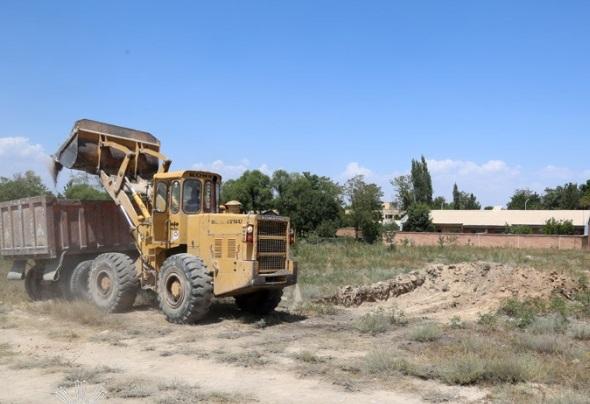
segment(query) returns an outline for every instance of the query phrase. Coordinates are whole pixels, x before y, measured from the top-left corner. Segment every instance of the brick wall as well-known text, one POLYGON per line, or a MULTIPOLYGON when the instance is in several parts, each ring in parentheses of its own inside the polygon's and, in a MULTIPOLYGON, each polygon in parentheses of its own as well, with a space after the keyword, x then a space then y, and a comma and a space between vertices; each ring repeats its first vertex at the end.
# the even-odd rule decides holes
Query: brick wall
MULTIPOLYGON (((573 249, 577 250, 584 249, 588 249, 588 236, 569 236, 547 235, 524 235, 500 234, 447 233, 396 232, 394 236, 392 242, 399 245, 405 244, 419 246, 438 246, 442 244, 446 246, 455 245, 466 246, 489 247, 531 248, 552 249, 573 249)), ((392 241, 384 241, 390 244, 392 241)))

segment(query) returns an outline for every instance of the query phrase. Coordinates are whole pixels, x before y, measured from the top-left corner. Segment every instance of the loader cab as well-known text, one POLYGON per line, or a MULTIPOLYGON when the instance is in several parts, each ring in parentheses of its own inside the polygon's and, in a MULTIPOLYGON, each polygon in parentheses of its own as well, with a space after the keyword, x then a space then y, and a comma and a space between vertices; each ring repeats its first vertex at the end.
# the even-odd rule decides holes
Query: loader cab
POLYGON ((161 173, 154 175, 154 186, 152 208, 153 228, 154 240, 160 242, 181 243, 185 238, 185 225, 187 216, 208 213, 218 213, 221 182, 221 176, 213 173, 198 171, 181 171, 161 173))

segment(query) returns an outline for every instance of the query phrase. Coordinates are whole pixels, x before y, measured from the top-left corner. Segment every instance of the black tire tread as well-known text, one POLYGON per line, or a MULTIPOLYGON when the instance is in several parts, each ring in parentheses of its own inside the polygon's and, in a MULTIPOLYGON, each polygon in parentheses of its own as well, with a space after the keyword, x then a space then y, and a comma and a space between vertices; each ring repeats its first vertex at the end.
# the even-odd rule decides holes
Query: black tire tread
POLYGON ((207 272, 207 268, 201 258, 185 253, 181 253, 170 256, 163 263, 160 273, 161 275, 166 273, 167 269, 171 266, 181 269, 186 275, 190 283, 190 293, 188 297, 189 301, 185 310, 178 316, 172 316, 166 309, 162 292, 158 293, 159 306, 162 312, 166 315, 166 319, 170 322, 178 324, 192 324, 202 319, 208 313, 213 295, 212 280, 211 275, 207 272))
POLYGON ((236 305, 243 311, 257 315, 265 315, 274 311, 281 301, 283 293, 283 289, 263 289, 258 291, 246 294, 235 296, 236 305))
MULTIPOLYGON (((94 270, 94 263, 105 261, 111 263, 116 277, 115 281, 117 282, 119 286, 117 295, 113 298, 111 302, 106 308, 107 312, 115 313, 128 311, 133 306, 139 287, 139 280, 137 276, 133 262, 129 256, 121 253, 105 253, 100 255, 94 260, 91 272, 94 270)), ((89 279, 89 292, 93 287, 91 283, 92 277, 90 274, 89 279)))
POLYGON ((73 270, 70 277, 69 282, 69 293, 73 300, 90 300, 90 294, 88 288, 88 282, 89 274, 92 264, 93 260, 87 260, 79 263, 73 270), (85 285, 84 291, 79 289, 80 285, 85 285), (83 282, 83 277, 87 278, 85 282, 83 282))

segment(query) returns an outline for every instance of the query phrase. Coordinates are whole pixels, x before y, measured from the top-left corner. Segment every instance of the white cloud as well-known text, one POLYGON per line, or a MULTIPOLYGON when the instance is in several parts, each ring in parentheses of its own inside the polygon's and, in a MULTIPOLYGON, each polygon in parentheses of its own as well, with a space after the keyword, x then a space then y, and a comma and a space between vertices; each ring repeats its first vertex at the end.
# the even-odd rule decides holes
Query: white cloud
POLYGON ((0 168, 0 175, 6 177, 10 177, 15 174, 31 170, 40 175, 47 185, 52 186, 53 182, 49 173, 49 166, 51 159, 49 155, 40 144, 32 143, 27 137, 0 137, 0 157, 1 161, 0 168))
POLYGON ((471 161, 446 159, 444 160, 436 160, 427 160, 428 166, 431 173, 444 175, 449 174, 464 176, 475 175, 498 174, 506 174, 516 176, 520 173, 520 168, 516 166, 512 167, 502 160, 490 160, 481 164, 471 161))
POLYGON ((362 175, 366 177, 370 177, 374 174, 371 170, 361 165, 357 162, 351 162, 346 166, 345 171, 340 175, 345 179, 349 179, 359 175, 362 175))
POLYGON ((543 178, 559 180, 566 180, 571 179, 577 176, 575 172, 567 167, 563 167, 552 165, 548 165, 539 171, 539 175, 543 177, 543 178))
MULTIPOLYGON (((224 179, 233 179, 238 177, 247 170, 253 169, 249 160, 247 159, 243 159, 237 163, 229 164, 221 160, 216 160, 210 163, 204 163, 200 162, 193 165, 193 169, 199 170, 210 171, 221 174, 224 179)), ((272 174, 272 171, 267 164, 262 164, 257 169, 268 175, 272 174)))

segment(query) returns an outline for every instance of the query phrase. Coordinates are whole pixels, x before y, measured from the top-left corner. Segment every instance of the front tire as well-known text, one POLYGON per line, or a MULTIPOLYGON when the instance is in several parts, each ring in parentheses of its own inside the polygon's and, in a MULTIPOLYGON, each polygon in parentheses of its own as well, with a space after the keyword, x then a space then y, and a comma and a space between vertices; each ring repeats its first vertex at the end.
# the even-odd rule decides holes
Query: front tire
POLYGON ((169 322, 180 324, 190 324, 198 321, 205 317, 209 310, 213 296, 212 278, 202 260, 189 254, 181 253, 169 257, 163 264, 159 274, 158 285, 158 295, 160 308, 169 322))
POLYGON ((132 306, 135 300, 139 287, 139 283, 133 262, 127 255, 119 253, 106 253, 98 256, 92 263, 89 273, 88 280, 88 288, 91 299, 98 307, 108 312, 121 312, 128 311, 132 306))
POLYGON ((242 295, 235 296, 235 301, 238 307, 243 311, 257 315, 265 315, 274 311, 281 301, 283 293, 283 289, 265 289, 242 295))

